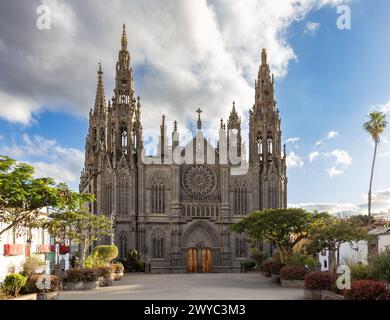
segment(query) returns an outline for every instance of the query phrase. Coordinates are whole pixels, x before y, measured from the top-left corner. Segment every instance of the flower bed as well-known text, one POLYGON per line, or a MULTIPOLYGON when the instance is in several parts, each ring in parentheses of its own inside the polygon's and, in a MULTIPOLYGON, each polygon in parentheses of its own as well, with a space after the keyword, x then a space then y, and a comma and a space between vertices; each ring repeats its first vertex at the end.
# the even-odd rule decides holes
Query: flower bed
POLYGON ((64 290, 88 290, 97 288, 99 285, 99 276, 97 271, 93 269, 70 269, 66 271, 66 275, 64 279, 64 290))

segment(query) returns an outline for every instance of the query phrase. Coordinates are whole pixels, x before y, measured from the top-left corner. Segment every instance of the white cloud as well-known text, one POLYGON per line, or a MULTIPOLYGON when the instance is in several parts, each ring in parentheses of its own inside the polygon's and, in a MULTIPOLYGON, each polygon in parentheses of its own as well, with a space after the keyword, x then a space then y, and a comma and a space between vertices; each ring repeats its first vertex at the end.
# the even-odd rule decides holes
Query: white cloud
POLYGON ((343 150, 335 149, 337 150, 333 150, 330 154, 336 158, 336 165, 340 165, 349 166, 352 164, 352 159, 348 153, 347 151, 343 150))
POLYGON ((293 22, 303 19, 310 11, 325 5, 335 5, 333 0, 272 0, 222 1, 218 0, 180 1, 170 0, 152 3, 143 1, 105 1, 89 0, 73 2, 54 0, 45 0, 52 10, 52 30, 42 31, 30 26, 35 26, 38 0, 20 3, 16 1, 6 0, 9 8, 0 12, 0 21, 8 27, 0 29, 1 46, 0 65, 0 91, 4 97, 0 99, 0 117, 13 122, 29 123, 33 113, 45 108, 86 116, 93 103, 96 81, 97 61, 103 61, 106 95, 111 97, 122 22, 127 23, 130 53, 134 70, 136 94, 142 96, 144 128, 154 128, 157 118, 156 111, 175 116, 181 125, 194 117, 195 106, 203 108, 205 117, 216 127, 221 116, 226 117, 229 111, 226 107, 234 99, 240 114, 253 104, 253 84, 257 74, 261 48, 267 48, 272 71, 278 77, 286 75, 289 62, 296 57, 287 40, 286 31, 293 22), (7 108, 8 101, 14 101, 15 109, 7 108))
POLYGON ((290 168, 302 168, 304 164, 304 162, 302 158, 298 155, 291 151, 287 156, 287 167, 290 168))
POLYGON ((329 131, 326 136, 326 138, 323 138, 317 141, 315 145, 315 147, 322 145, 327 140, 331 140, 337 137, 340 134, 336 131, 329 131))
POLYGON ((301 139, 298 137, 290 137, 292 138, 288 138, 285 142, 287 145, 287 143, 291 143, 293 144, 299 141, 301 139))
POLYGON ((321 24, 317 22, 307 22, 306 26, 305 27, 305 31, 303 31, 307 34, 314 35, 319 28, 321 24))
POLYGON ((343 174, 343 171, 340 170, 335 167, 337 166, 334 166, 328 169, 327 170, 328 173, 330 178, 343 174))
POLYGON ((302 208, 309 211, 313 211, 316 210, 320 212, 328 212, 333 214, 348 213, 346 212, 353 213, 359 213, 361 212, 361 208, 357 205, 353 203, 298 203, 294 204, 290 204, 287 206, 291 207, 295 207, 302 208))
POLYGON ((77 188, 79 177, 83 164, 84 158, 84 154, 81 150, 73 148, 67 148, 60 145, 54 140, 50 140, 40 136, 30 136, 25 133, 22 137, 22 143, 18 143, 14 142, 11 146, 0 146, 0 152, 12 157, 20 161, 26 162, 32 165, 36 170, 35 176, 38 177, 47 177, 46 176, 54 178, 59 182, 65 182, 70 184, 73 188, 77 188))
POLYGON ((379 104, 372 107, 371 109, 376 110, 382 112, 386 114, 390 112, 390 101, 387 102, 383 104, 379 104))
POLYGON ((315 152, 311 152, 309 155, 309 161, 310 163, 314 161, 317 158, 321 156, 321 153, 317 151, 313 151, 315 152))

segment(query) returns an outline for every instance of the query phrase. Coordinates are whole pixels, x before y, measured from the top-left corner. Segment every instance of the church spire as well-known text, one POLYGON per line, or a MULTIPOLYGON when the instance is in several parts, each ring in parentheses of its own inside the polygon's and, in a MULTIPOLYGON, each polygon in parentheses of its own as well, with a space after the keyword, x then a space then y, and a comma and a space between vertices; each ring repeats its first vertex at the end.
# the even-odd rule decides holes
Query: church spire
POLYGON ((198 113, 197 129, 200 130, 202 126, 200 115, 202 112, 202 111, 199 107, 196 112, 198 113))
POLYGON ((116 76, 115 80, 116 82, 114 92, 114 101, 118 104, 132 104, 134 99, 133 79, 132 74, 132 69, 130 65, 131 61, 129 52, 127 48, 127 38, 126 27, 123 23, 123 27, 121 39, 121 49, 118 55, 118 61, 116 65, 116 76))
POLYGON ((258 74, 258 78, 255 84, 255 110, 253 111, 260 110, 271 109, 273 112, 275 108, 274 93, 274 84, 273 75, 271 76, 270 70, 267 59, 267 54, 266 49, 262 49, 261 56, 261 64, 259 68, 258 74))
POLYGON ((99 62, 98 76, 98 80, 96 94, 94 110, 95 113, 100 113, 104 111, 106 106, 106 102, 104 90, 103 78, 103 74, 101 62, 99 62))

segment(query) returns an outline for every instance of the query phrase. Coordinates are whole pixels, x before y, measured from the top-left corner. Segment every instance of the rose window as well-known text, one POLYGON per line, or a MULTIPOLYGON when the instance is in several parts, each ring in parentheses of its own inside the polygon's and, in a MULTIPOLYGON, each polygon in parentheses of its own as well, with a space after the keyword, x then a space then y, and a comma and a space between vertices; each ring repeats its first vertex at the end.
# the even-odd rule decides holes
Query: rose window
POLYGON ((216 186, 216 177, 214 172, 208 167, 204 165, 192 165, 187 168, 184 173, 183 178, 183 185, 187 193, 193 196, 205 196, 213 192, 216 186))

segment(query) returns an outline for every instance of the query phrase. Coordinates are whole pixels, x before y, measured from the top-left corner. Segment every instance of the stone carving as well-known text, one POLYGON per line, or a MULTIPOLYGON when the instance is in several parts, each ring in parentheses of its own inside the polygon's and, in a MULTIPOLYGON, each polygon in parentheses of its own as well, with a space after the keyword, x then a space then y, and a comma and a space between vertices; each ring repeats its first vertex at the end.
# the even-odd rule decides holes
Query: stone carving
POLYGON ((205 165, 192 165, 187 167, 183 175, 183 186, 185 190, 189 195, 196 196, 206 196, 210 194, 215 190, 216 186, 216 176, 212 169, 205 165))

